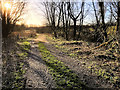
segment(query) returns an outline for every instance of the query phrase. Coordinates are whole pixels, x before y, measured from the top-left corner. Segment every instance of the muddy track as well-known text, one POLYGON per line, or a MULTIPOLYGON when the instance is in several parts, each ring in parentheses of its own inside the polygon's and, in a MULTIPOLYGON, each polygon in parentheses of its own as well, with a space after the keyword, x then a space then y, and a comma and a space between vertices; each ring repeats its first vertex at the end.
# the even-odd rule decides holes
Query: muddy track
POLYGON ((26 88, 48 88, 46 89, 54 88, 55 84, 54 81, 53 81, 51 76, 48 71, 48 68, 45 63, 41 58, 41 57, 38 47, 38 43, 37 43, 33 40, 28 41, 31 43, 31 49, 29 53, 28 51, 28 60, 26 61, 28 65, 27 65, 26 69, 27 68, 26 76, 27 78, 26 84, 26 88))
POLYGON ((61 61, 78 75, 81 81, 83 81, 88 87, 93 88, 113 88, 113 85, 108 82, 105 80, 99 77, 92 73, 90 72, 92 71, 84 66, 88 66, 86 65, 90 63, 86 61, 81 59, 81 60, 76 59, 78 58, 73 58, 67 55, 56 48, 51 43, 47 41, 46 36, 45 34, 39 34, 37 38, 38 39, 30 40, 29 41, 31 44, 31 52, 29 54, 29 59, 27 60, 28 64, 26 76, 27 76, 27 83, 26 88, 50 88, 55 87, 55 83, 52 79, 52 76, 49 74, 48 69, 48 68, 45 63, 41 58, 41 57, 38 47, 38 43, 39 41, 44 42, 44 44, 46 47, 51 53, 52 54, 56 57, 61 61))

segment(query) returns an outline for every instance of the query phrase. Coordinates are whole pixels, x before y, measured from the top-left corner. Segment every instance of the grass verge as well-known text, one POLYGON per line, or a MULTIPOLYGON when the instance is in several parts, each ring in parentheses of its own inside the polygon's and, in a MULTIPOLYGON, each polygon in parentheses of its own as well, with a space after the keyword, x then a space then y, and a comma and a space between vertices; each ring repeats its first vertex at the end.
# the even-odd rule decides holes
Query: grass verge
POLYGON ((66 66, 65 66, 63 62, 59 61, 56 57, 51 54, 50 51, 47 50, 47 49, 42 42, 39 42, 39 49, 42 55, 42 59, 46 62, 47 66, 49 67, 50 73, 53 77, 56 82, 57 86, 57 88, 61 88, 65 89, 65 88, 80 89, 78 90, 82 89, 82 90, 86 88, 85 84, 80 81, 78 76, 71 70, 66 66))
POLYGON ((25 88, 25 84, 24 86, 25 82, 25 78, 24 75, 26 71, 25 71, 23 67, 24 67, 24 62, 23 61, 28 55, 27 51, 31 50, 30 49, 30 43, 26 41, 22 41, 20 42, 22 43, 17 45, 21 47, 21 49, 20 47, 21 53, 16 54, 19 56, 19 59, 22 60, 17 62, 16 71, 14 73, 14 80, 13 87, 12 88, 16 89, 20 89, 25 88))
POLYGON ((26 79, 24 75, 25 73, 24 65, 25 67, 24 62, 24 61, 28 54, 27 52, 30 48, 30 43, 26 41, 19 41, 19 43, 17 43, 15 42, 13 47, 9 50, 8 49, 9 53, 4 53, 3 55, 4 57, 3 58, 4 62, 3 67, 3 71, 2 86, 2 90, 10 90, 8 89, 12 90, 10 89, 17 90, 15 89, 20 90, 26 87, 25 86, 26 79), (5 56, 6 54, 7 56, 6 58, 5 56))

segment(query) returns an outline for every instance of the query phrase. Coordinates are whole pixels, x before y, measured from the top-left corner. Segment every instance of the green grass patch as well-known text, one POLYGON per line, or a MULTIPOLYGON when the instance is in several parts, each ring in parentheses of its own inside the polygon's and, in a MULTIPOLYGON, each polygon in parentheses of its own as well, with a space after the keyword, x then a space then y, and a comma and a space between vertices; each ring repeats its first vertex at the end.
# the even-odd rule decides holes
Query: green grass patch
MULTIPOLYGON (((16 66, 16 70, 13 74, 14 78, 13 87, 12 85, 13 89, 18 89, 18 90, 23 88, 24 86, 24 76, 23 75, 25 74, 26 70, 23 69, 24 63, 20 61, 18 61, 16 66)), ((18 41, 18 45, 21 47, 20 50, 21 53, 17 53, 18 57, 19 55, 20 60, 24 60, 28 55, 27 51, 29 51, 31 47, 30 43, 28 41, 24 40, 23 40, 19 42, 18 41)))
POLYGON ((70 53, 69 56, 74 57, 72 58, 77 57, 77 54, 73 53, 70 53))
POLYGON ((15 89, 22 89, 24 85, 23 81, 24 79, 23 75, 25 74, 25 70, 23 68, 24 63, 20 62, 19 61, 16 69, 16 73, 15 71, 13 75, 14 75, 14 80, 12 88, 15 89))
POLYGON ((29 51, 31 47, 30 43, 28 41, 24 40, 16 43, 18 43, 18 46, 22 47, 21 48, 21 53, 17 53, 17 55, 21 58, 19 59, 23 59, 28 56, 27 50, 28 51, 29 51))
MULTIPOLYGON (((120 78, 119 78, 117 74, 116 76, 116 72, 115 74, 110 68, 110 70, 102 69, 99 65, 95 65, 93 66, 88 66, 88 68, 92 70, 93 73, 97 73, 95 74, 98 75, 98 76, 107 80, 108 80, 115 85, 117 84, 117 81, 118 83, 120 78)), ((120 85, 118 86, 119 88, 120 86, 120 85)), ((102 67, 104 66, 103 64, 102 67)), ((106 65, 106 64, 105 63, 105 65, 106 65)))
POLYGON ((26 41, 21 44, 21 45, 24 50, 28 51, 30 48, 30 43, 27 41, 26 41))
POLYGON ((71 70, 66 66, 65 66, 63 62, 59 61, 56 57, 51 54, 50 51, 48 51, 46 47, 45 47, 43 43, 40 42, 39 45, 39 49, 42 55, 42 59, 45 61, 49 68, 50 72, 50 73, 53 77, 56 82, 58 88, 64 88, 62 89, 67 88, 80 89, 78 90, 86 88, 85 84, 84 84, 80 81, 78 76, 71 70))
POLYGON ((22 53, 18 53, 18 56, 21 58, 19 59, 23 59, 28 56, 28 53, 24 52, 22 53))

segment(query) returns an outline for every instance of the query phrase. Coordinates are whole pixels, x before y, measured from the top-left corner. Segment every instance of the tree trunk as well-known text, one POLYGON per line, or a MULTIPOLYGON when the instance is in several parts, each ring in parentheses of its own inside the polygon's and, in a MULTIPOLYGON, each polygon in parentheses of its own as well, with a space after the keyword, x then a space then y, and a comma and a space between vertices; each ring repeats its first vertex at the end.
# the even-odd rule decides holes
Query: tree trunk
POLYGON ((68 20, 66 20, 66 40, 68 40, 68 20))
POLYGON ((120 32, 120 0, 118 3, 118 11, 117 24, 117 31, 120 32))
POLYGON ((79 32, 77 40, 80 38, 80 33, 82 30, 83 23, 84 17, 84 2, 82 2, 81 10, 81 14, 80 23, 79 32))
POLYGON ((57 38, 57 34, 55 30, 54 31, 54 37, 57 38))
POLYGON ((52 26, 53 28, 52 29, 54 33, 54 37, 57 38, 56 28, 55 25, 55 21, 53 21, 53 25, 52 26))
POLYGON ((102 23, 102 28, 104 32, 105 40, 106 42, 107 40, 107 35, 105 23, 104 18, 105 14, 104 16, 104 2, 99 2, 100 9, 101 13, 102 23))
POLYGON ((92 2, 95 14, 97 25, 98 27, 99 23, 99 22, 96 9, 95 8, 94 2, 92 2))
POLYGON ((65 39, 65 22, 64 13, 65 15, 64 10, 64 2, 62 2, 62 18, 63 30, 63 35, 65 39))
POLYGON ((75 41, 76 37, 76 19, 74 19, 74 27, 73 38, 75 41))
POLYGON ((120 0, 118 3, 118 10, 117 15, 118 13, 117 22, 117 26, 118 38, 119 44, 120 42, 120 0))

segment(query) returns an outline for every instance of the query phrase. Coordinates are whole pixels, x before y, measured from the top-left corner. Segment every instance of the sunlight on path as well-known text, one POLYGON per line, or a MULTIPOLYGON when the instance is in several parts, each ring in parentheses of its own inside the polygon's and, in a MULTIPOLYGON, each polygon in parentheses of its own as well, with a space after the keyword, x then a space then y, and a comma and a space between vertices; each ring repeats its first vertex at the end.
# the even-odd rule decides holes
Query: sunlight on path
POLYGON ((37 34, 37 38, 35 39, 31 39, 35 41, 35 42, 39 42, 40 41, 45 43, 49 43, 46 38, 47 35, 50 36, 52 36, 50 34, 37 34))

